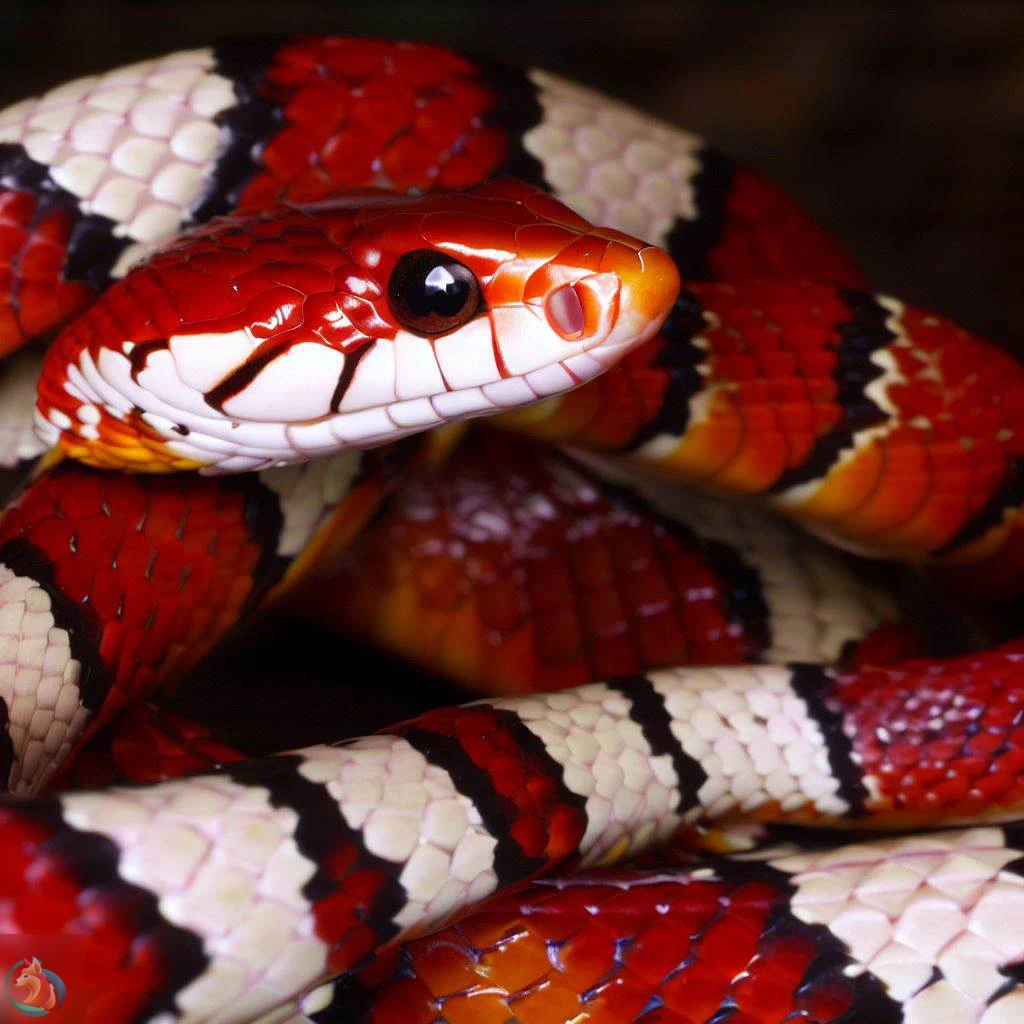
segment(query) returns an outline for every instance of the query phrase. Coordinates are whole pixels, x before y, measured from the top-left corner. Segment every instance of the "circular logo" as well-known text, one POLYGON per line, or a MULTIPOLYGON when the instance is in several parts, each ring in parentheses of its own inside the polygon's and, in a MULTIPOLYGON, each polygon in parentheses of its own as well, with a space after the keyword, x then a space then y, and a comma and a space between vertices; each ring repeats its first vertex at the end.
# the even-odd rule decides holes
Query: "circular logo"
POLYGON ((31 1016, 43 1016, 60 1007, 64 1000, 66 992, 64 981, 53 971, 43 968, 38 958, 32 956, 16 962, 7 973, 5 987, 9 1001, 18 1012, 31 1016))

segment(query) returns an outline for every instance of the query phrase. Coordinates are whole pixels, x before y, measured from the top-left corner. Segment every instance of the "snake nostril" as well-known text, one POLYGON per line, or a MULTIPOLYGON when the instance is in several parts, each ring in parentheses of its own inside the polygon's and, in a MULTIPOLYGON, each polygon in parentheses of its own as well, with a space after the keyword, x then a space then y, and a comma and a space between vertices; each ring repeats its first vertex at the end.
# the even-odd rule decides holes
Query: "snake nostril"
POLYGON ((559 287, 548 295, 545 305, 547 317, 554 330, 566 340, 576 340, 582 336, 585 328, 585 315, 582 303, 574 286, 567 284, 559 287))

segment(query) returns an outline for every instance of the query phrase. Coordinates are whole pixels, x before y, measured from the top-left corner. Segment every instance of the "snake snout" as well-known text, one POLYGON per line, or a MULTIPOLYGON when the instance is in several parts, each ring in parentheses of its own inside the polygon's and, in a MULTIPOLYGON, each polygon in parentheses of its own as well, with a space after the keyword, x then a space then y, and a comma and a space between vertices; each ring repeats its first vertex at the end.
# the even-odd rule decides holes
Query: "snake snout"
POLYGON ((619 236, 609 242, 596 271, 553 288, 544 299, 544 311, 550 327, 563 341, 593 344, 607 340, 614 342, 645 339, 651 336, 663 322, 678 294, 680 279, 674 261, 661 249, 624 236, 619 236))
POLYGON ((680 274, 672 257, 664 250, 655 246, 637 242, 634 247, 623 244, 611 244, 601 265, 602 271, 613 271, 621 282, 617 312, 614 327, 608 339, 613 343, 624 342, 630 339, 637 343, 648 340, 660 328, 678 296, 681 285, 680 274))

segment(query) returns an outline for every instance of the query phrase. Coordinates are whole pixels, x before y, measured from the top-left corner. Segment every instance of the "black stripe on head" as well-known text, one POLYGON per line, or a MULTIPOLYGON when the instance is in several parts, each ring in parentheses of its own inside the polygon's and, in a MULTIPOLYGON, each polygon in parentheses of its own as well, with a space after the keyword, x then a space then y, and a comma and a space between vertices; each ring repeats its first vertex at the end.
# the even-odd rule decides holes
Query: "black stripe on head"
POLYGON ((102 215, 82 213, 79 197, 59 185, 51 176, 49 167, 31 159, 20 144, 0 142, 0 188, 31 194, 36 197, 37 203, 33 218, 33 225, 55 212, 66 213, 72 221, 63 270, 63 279, 84 284, 98 292, 109 283, 111 270, 121 254, 131 242, 131 238, 114 236, 116 221, 102 215))
POLYGON ((886 323, 891 314, 872 294, 840 288, 839 293, 850 312, 850 318, 836 328, 841 341, 836 351, 837 360, 833 375, 837 390, 836 401, 842 410, 842 420, 825 435, 817 439, 804 461, 782 473, 769 490, 776 494, 826 476, 844 449, 853 448, 853 436, 860 431, 885 421, 889 415, 867 395, 867 386, 884 374, 884 369, 872 360, 873 353, 888 347, 897 337, 886 323))
POLYGON ((823 735, 833 776, 839 783, 838 796, 850 806, 849 815, 863 815, 868 794, 860 767, 854 759, 852 744, 844 731, 844 721, 839 707, 830 705, 829 694, 834 682, 822 666, 800 663, 790 666, 792 689, 805 704, 809 715, 818 725, 823 735))
POLYGON ((360 833, 349 826, 326 786, 306 779, 299 771, 304 762, 300 755, 284 755, 243 760, 223 766, 216 772, 244 787, 259 787, 268 791, 271 806, 292 810, 297 816, 293 837, 300 853, 315 866, 315 871, 302 888, 303 896, 314 906, 344 888, 346 876, 359 871, 370 872, 386 880, 375 893, 363 922, 370 928, 380 945, 395 936, 399 929, 393 920, 409 900, 399 878, 405 863, 384 860, 367 850, 360 833), (346 862, 345 875, 339 878, 332 875, 328 867, 333 862, 346 862), (343 855, 347 852, 356 854, 350 861, 343 855))
POLYGON ((680 293, 654 344, 661 344, 651 366, 666 373, 668 380, 658 411, 648 422, 640 427, 626 446, 626 450, 634 451, 650 440, 666 434, 680 439, 688 429, 690 417, 690 401, 704 386, 700 367, 708 357, 707 350, 694 342, 708 327, 699 298, 684 288, 680 293))
POLYGON ((668 712, 664 699, 647 676, 637 675, 613 680, 607 683, 608 688, 624 695, 628 700, 630 718, 639 725, 653 757, 668 755, 678 780, 679 798, 676 807, 677 813, 682 814, 699 805, 698 792, 708 779, 708 775, 700 763, 685 752, 672 730, 672 719, 668 712))
POLYGON ((731 159, 719 151, 703 147, 696 155, 701 167, 691 182, 697 214, 694 219, 678 218, 666 241, 666 247, 677 264, 684 281, 712 280, 709 257, 722 238, 726 220, 728 195, 732 187, 735 167, 731 159))

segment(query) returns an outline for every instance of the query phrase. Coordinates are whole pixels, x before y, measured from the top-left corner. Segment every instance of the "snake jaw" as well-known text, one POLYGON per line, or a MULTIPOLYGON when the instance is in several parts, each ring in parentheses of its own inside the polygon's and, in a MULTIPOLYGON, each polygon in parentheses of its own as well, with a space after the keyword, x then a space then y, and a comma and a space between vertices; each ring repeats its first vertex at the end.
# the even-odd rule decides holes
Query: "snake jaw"
POLYGON ((680 285, 670 256, 627 235, 595 228, 551 197, 519 182, 502 180, 465 193, 409 198, 362 194, 331 203, 213 221, 139 265, 58 338, 47 357, 37 408, 37 428, 44 441, 93 466, 149 472, 201 467, 205 472, 236 472, 298 462, 350 448, 373 447, 439 424, 515 408, 570 389, 596 375, 655 332, 667 315, 680 285))

